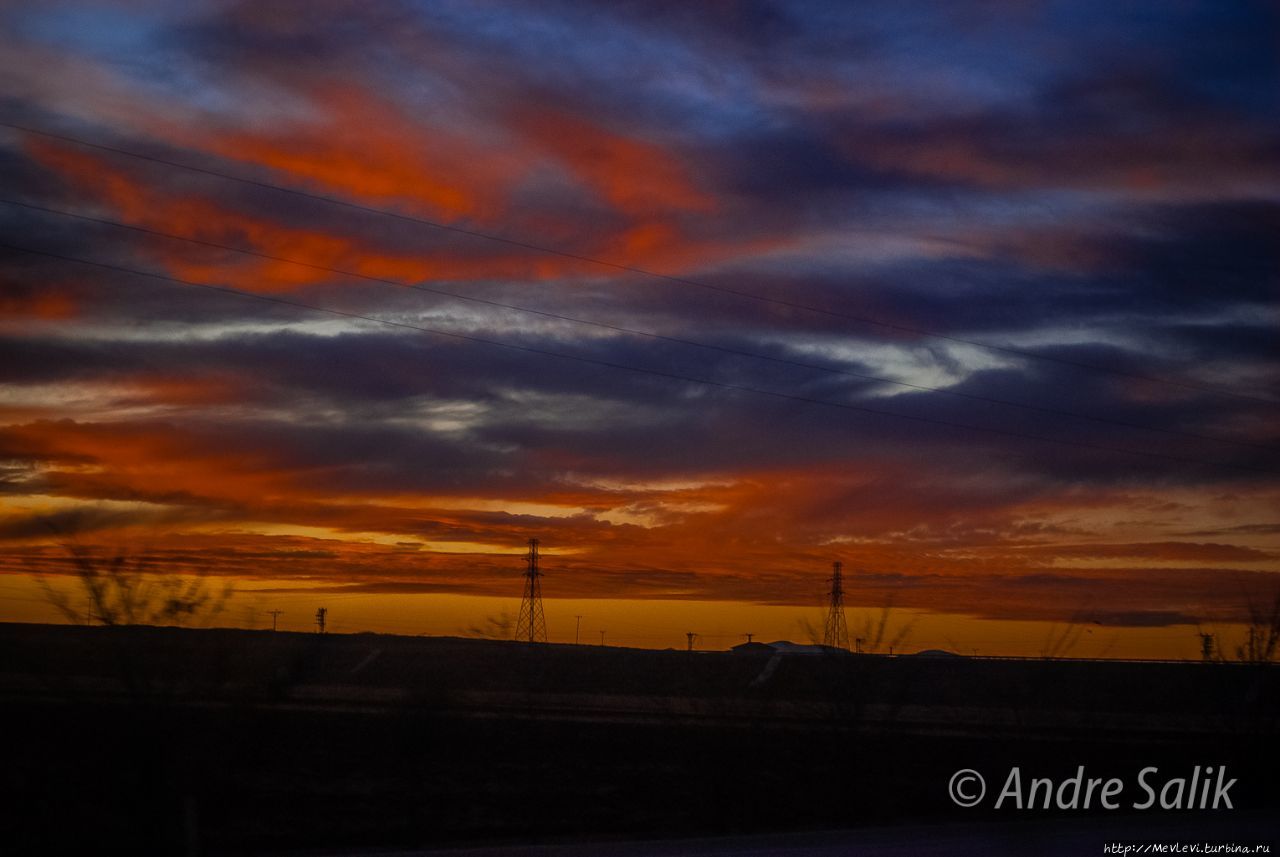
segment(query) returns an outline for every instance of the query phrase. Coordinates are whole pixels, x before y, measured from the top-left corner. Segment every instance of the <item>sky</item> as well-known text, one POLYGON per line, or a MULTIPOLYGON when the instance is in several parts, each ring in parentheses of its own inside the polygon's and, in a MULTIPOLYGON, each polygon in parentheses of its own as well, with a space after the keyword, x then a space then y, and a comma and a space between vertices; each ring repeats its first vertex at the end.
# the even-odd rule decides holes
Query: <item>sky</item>
POLYGON ((326 603, 337 629, 449 633, 517 611, 526 540, 540 539, 552 639, 572 639, 577 619, 630 645, 683 645, 687 629, 724 648, 748 631, 799 638, 820 613, 832 561, 843 562, 854 629, 891 609, 916 646, 1040 655, 1071 627, 1109 641, 1075 653, 1181 657, 1198 650, 1197 628, 1232 627, 1276 592, 1280 569, 1280 248, 1280 13, 1267 2, 597 2, 49 2, 0 4, 0 620, 52 617, 40 584, 66 585, 69 544, 105 557, 122 553, 235 586, 245 624, 285 603, 291 628, 326 603))

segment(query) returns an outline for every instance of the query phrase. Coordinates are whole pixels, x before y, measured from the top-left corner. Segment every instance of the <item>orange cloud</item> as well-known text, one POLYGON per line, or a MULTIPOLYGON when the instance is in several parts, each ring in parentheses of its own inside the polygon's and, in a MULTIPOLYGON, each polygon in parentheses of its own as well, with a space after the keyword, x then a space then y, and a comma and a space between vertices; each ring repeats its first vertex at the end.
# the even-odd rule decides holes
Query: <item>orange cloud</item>
MULTIPOLYGON (((923 516, 908 496, 880 490, 893 479, 893 465, 861 462, 858 475, 843 478, 806 470, 746 473, 714 482, 627 484, 542 492, 530 487, 510 495, 521 503, 558 504, 596 510, 627 509, 637 516, 654 513, 650 525, 612 525, 581 512, 560 519, 466 508, 466 502, 422 502, 414 493, 388 497, 334 496, 312 468, 291 470, 256 453, 227 451, 216 437, 161 425, 79 425, 65 421, 13 427, 0 432, 0 445, 8 455, 33 456, 64 467, 47 473, 49 491, 68 497, 144 500, 188 508, 186 513, 102 519, 91 537, 101 544, 133 538, 149 519, 162 528, 145 542, 178 562, 249 581, 300 576, 310 582, 360 586, 365 591, 421 591, 511 595, 522 542, 533 535, 565 554, 546 558, 556 597, 721 599, 805 607, 819 604, 832 558, 846 562, 851 607, 883 605, 1045 621, 1163 622, 1151 605, 1169 605, 1219 619, 1239 616, 1238 594, 1222 587, 1223 575, 1255 579, 1254 573, 1222 568, 1046 568, 1046 560, 1074 555, 1225 562, 1256 559, 1254 552, 1222 551, 1226 546, 1168 543, 1061 547, 1000 535, 1000 524, 1027 506, 997 502, 965 506, 966 529, 946 529, 946 539, 917 538, 911 528, 956 516, 943 498, 923 516), (838 500, 852 490, 873 497, 865 515, 838 500), (510 546, 490 552, 450 552, 449 542, 510 546)), ((1059 500, 1063 509, 1098 501, 1078 496, 1059 500)), ((169 382, 159 377, 148 380, 161 392, 169 382)), ((43 555, 56 571, 56 551, 43 555)))
POLYGON ((1280 554, 1229 544, 1218 543, 1168 542, 1148 543, 1055 545, 1042 546, 1031 549, 1036 553, 1060 557, 1145 559, 1171 561, 1221 562, 1255 562, 1280 558, 1280 554))
POLYGON ((43 287, 41 291, 25 294, 7 292, 6 288, 0 288, 0 319, 9 324, 33 320, 49 321, 66 319, 76 316, 79 308, 77 302, 56 284, 48 284, 43 287))
POLYGON ((233 449, 217 442, 216 438, 162 424, 110 423, 76 423, 68 419, 12 425, 0 429, 0 446, 7 455, 58 465, 75 465, 73 469, 48 473, 45 477, 48 492, 70 497, 114 499, 162 500, 167 497, 203 497, 236 502, 256 502, 288 491, 289 479, 259 453, 233 449))
POLYGON ((904 133, 900 130, 860 129, 845 136, 837 143, 853 161, 909 176, 959 182, 1002 190, 1035 187, 1057 187, 1112 190, 1137 195, 1192 195, 1246 186, 1271 168, 1269 153, 1249 127, 1213 116, 1183 115, 1175 132, 1135 132, 1125 129, 1102 129, 1085 136, 1064 131, 1052 137, 1020 139, 1021 129, 974 120, 939 122, 904 133))
POLYGON ((208 405, 232 403, 243 400, 247 388, 244 380, 227 373, 198 376, 186 375, 180 376, 150 373, 119 379, 114 382, 126 388, 121 402, 126 404, 135 400, 167 404, 188 405, 208 405))
POLYGON ((636 217, 646 217, 673 212, 710 213, 716 208, 714 199, 697 188, 688 170, 676 156, 654 144, 626 137, 608 130, 582 117, 565 112, 540 108, 517 110, 511 118, 512 126, 537 147, 565 166, 571 174, 622 213, 636 217))
MULTIPOLYGON (((111 207, 126 222, 148 229, 307 263, 303 265, 169 242, 165 238, 143 239, 139 245, 162 262, 167 271, 178 278, 233 285, 248 291, 281 292, 335 279, 336 275, 321 268, 347 270, 366 276, 408 281, 526 275, 537 268, 526 255, 491 255, 487 253, 434 252, 430 254, 400 255, 366 245, 350 235, 302 229, 232 209, 209 198, 174 192, 165 186, 147 183, 107 158, 88 154, 66 145, 32 139, 28 141, 28 152, 83 194, 111 207)), ((555 274, 564 273, 565 261, 553 259, 555 274)), ((539 257, 536 265, 545 266, 547 257, 539 257)), ((583 269, 585 262, 570 265, 583 269)))
MULTIPOLYGON (((82 194, 112 208, 123 221, 148 229, 306 263, 300 264, 175 243, 161 237, 141 239, 137 245, 162 262, 169 273, 182 279, 231 285, 247 291, 285 292, 341 278, 325 269, 347 270, 359 275, 402 282, 481 279, 499 277, 531 281, 603 272, 603 268, 587 261, 501 246, 478 239, 456 241, 426 253, 396 253, 370 244, 352 235, 301 228, 235 209, 208 197, 145 180, 113 159, 84 152, 64 144, 32 138, 27 141, 28 153, 82 194)), ((628 226, 590 245, 567 245, 567 249, 627 263, 677 269, 773 246, 776 241, 704 242, 689 239, 673 224, 651 221, 628 226)), ((327 156, 304 149, 295 155, 318 158, 317 163, 329 163, 327 156)), ((369 285, 353 279, 351 285, 369 285)))
POLYGON ((451 219, 463 218, 490 220, 502 214, 510 189, 527 167, 523 159, 501 146, 488 146, 480 157, 477 142, 410 120, 403 111, 364 88, 342 85, 308 91, 308 100, 319 118, 309 123, 293 123, 267 131, 247 131, 212 135, 198 144, 224 157, 259 165, 300 178, 315 187, 339 191, 374 204, 405 203, 414 211, 451 219))

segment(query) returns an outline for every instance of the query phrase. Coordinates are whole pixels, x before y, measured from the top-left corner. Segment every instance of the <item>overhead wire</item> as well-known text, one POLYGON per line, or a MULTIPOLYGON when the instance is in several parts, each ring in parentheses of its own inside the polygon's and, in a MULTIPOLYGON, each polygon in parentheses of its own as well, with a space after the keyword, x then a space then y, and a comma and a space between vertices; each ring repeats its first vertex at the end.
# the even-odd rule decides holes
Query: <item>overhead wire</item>
POLYGON ((136 233, 293 265, 344 277, 382 284, 487 306, 674 344, 810 370, 1000 406, 1191 439, 1273 451, 1273 447, 1248 441, 1095 415, 1065 409, 1015 401, 957 390, 929 386, 847 369, 701 341, 489 299, 406 281, 376 276, 232 245, 13 199, 0 197, 1 204, 131 231, 136 233))
POLYGON ((724 390, 751 394, 781 400, 875 415, 925 424, 962 429, 1004 437, 1200 466, 1220 467, 1261 474, 1276 474, 1279 470, 1229 462, 1186 457, 1148 450, 1132 449, 1008 430, 913 414, 906 414, 850 403, 817 398, 627 364, 602 359, 407 323, 291 299, 245 291, 235 288, 179 278, 143 270, 0 241, 0 248, 150 279, 183 287, 190 287, 352 319, 525 353, 533 354, 724 390))
POLYGON ((1047 362, 1205 393, 1275 405, 1276 400, 1225 389, 1046 354, 1021 348, 984 342, 915 326, 779 298, 746 290, 659 272, 637 266, 555 248, 374 206, 174 160, 17 123, 0 121, 0 127, 140 160, 374 215, 386 217, 435 229, 677 284, 708 290, 745 299, 891 330, 979 348, 1022 358, 1047 362))

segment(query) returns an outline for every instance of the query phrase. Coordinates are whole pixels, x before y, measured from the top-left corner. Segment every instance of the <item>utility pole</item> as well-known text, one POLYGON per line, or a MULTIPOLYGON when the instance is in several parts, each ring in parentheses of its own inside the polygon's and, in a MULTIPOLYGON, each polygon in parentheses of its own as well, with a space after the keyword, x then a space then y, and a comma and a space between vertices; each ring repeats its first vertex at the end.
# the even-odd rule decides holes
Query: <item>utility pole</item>
POLYGON ((696 632, 686 632, 687 642, 687 651, 692 652, 694 649, 694 643, 697 636, 696 632))
POLYGON ((604 647, 605 634, 605 630, 599 630, 600 638, 600 645, 604 647))
POLYGON ((277 629, 277 619, 284 611, 276 609, 274 610, 266 611, 272 616, 273 622, 272 626, 272 630, 274 633, 277 629))
POLYGON ((541 574, 538 564, 538 555, 539 539, 531 538, 528 543, 529 547, 526 559, 525 585, 516 632, 516 639, 530 643, 547 642, 547 632, 541 592, 541 574))
POLYGON ((580 633, 580 629, 581 619, 584 617, 581 615, 575 615, 575 645, 579 644, 580 633))
POLYGON ((848 632, 844 610, 844 603, 842 563, 836 560, 833 564, 833 573, 830 579, 831 587, 829 594, 828 614, 824 626, 824 636, 823 645, 847 650, 849 646, 848 632))
POLYGON ((326 628, 327 608, 322 607, 317 609, 315 616, 319 635, 320 634, 326 634, 326 628))

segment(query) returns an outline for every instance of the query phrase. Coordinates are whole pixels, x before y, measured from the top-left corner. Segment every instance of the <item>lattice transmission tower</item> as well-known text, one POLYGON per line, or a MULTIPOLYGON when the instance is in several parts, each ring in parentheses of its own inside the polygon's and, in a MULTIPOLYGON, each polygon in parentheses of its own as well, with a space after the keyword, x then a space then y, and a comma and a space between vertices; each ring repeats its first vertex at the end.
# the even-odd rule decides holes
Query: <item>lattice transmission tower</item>
POLYGON ((538 539, 531 537, 526 557, 525 586, 516 631, 516 640, 534 643, 547 641, 547 632, 541 592, 541 574, 538 564, 538 539))
POLYGON ((830 580, 831 586, 829 594, 829 607, 824 629, 824 645, 847 650, 849 646, 848 632, 844 608, 844 600, 842 566, 842 562, 836 561, 833 565, 833 574, 830 580))

